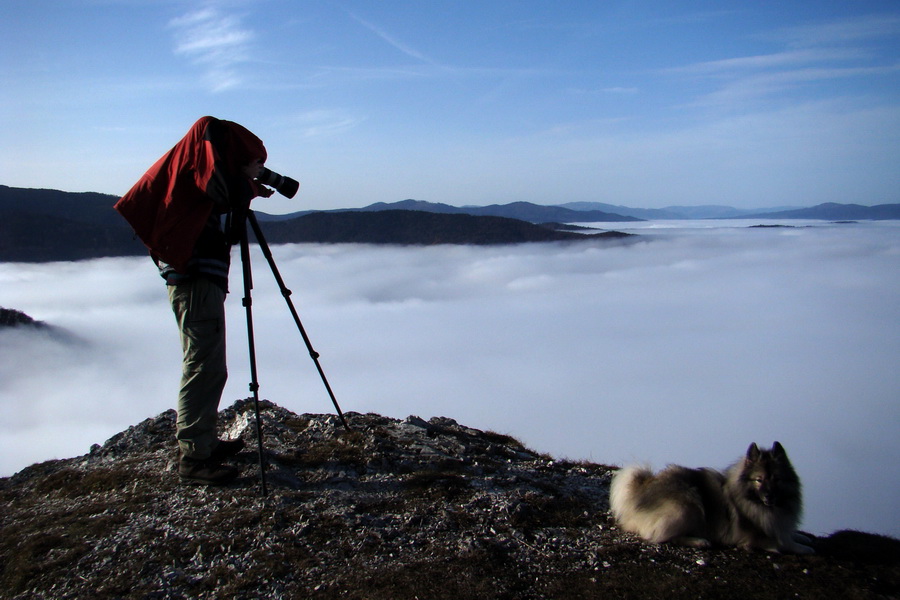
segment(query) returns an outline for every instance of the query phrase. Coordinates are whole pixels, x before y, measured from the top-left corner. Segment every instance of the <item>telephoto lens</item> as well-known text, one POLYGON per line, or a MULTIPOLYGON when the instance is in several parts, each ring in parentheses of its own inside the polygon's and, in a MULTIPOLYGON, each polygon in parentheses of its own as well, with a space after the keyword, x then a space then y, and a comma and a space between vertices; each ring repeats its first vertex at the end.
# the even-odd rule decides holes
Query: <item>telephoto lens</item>
POLYGON ((263 184, 268 185, 274 188, 282 195, 288 198, 293 198, 299 188, 299 182, 289 177, 283 176, 265 167, 262 167, 256 180, 263 184))

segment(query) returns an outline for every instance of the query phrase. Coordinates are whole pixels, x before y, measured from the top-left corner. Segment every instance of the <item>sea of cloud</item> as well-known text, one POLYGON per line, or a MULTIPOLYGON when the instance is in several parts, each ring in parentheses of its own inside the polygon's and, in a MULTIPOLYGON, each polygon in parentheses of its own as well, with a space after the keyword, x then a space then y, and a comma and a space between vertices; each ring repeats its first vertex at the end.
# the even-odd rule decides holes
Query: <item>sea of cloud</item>
MULTIPOLYGON (((594 242, 486 247, 443 246, 418 248, 347 245, 285 245, 272 248, 278 265, 342 409, 393 416, 449 416, 468 426, 514 435, 529 446, 559 458, 584 459, 610 464, 641 463, 725 467, 744 453, 749 442, 783 442, 805 483, 807 530, 819 534, 848 527, 900 536, 895 513, 900 487, 900 411, 897 404, 900 385, 900 222, 838 224, 793 222, 794 227, 751 228, 743 221, 629 223, 640 236, 626 243, 594 242)), ((12 329, 0 332, 0 476, 7 476, 35 462, 80 455, 125 428, 172 407, 180 372, 179 342, 163 284, 147 258, 116 258, 73 263, 0 264, 0 306, 15 308, 55 327, 49 330, 12 329)), ((254 250, 253 314, 261 396, 297 412, 333 412, 331 403, 265 260, 254 250)), ((249 370, 240 268, 234 268, 228 302, 230 375, 222 406, 248 396, 249 370)))

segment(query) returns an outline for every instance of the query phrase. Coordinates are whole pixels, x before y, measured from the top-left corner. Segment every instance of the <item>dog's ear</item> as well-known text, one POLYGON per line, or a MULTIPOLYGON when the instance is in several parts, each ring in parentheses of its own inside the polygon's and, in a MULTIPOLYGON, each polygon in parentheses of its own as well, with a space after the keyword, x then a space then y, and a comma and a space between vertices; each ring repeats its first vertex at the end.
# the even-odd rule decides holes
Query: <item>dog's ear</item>
POLYGON ((746 454, 746 458, 751 461, 757 461, 760 455, 760 451, 756 443, 754 441, 749 447, 746 454))
POLYGON ((773 454, 778 458, 786 458, 786 452, 782 445, 776 440, 773 445, 772 450, 773 454))

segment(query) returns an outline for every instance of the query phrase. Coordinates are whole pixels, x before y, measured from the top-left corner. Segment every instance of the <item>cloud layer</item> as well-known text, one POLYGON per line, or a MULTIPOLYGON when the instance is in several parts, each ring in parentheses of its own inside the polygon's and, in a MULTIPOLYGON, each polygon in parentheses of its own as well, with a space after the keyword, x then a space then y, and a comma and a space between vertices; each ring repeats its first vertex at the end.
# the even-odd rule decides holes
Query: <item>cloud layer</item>
MULTIPOLYGON (((752 443, 783 442, 804 479, 807 496, 806 527, 817 534, 847 527, 898 534, 893 506, 900 489, 897 409, 900 302, 900 229, 893 223, 762 229, 738 228, 735 223, 704 223, 704 227, 649 223, 641 242, 629 244, 532 245, 492 248, 452 247, 414 248, 296 245, 274 247, 279 267, 343 410, 393 415, 448 416, 470 426, 513 434, 535 449, 558 456, 616 464, 639 462, 725 467, 752 443)), ((177 334, 161 281, 147 259, 108 259, 73 264, 0 265, 0 304, 66 329, 69 339, 14 330, 0 333, 0 405, 8 416, 0 427, 4 454, 0 459, 0 475, 8 475, 33 462, 78 455, 120 430, 172 406, 180 370, 177 334)), ((254 315, 261 395, 297 412, 331 412, 331 404, 264 260, 254 260, 254 315)), ((248 373, 240 275, 236 268, 228 302, 231 375, 223 404, 247 395, 248 373)))

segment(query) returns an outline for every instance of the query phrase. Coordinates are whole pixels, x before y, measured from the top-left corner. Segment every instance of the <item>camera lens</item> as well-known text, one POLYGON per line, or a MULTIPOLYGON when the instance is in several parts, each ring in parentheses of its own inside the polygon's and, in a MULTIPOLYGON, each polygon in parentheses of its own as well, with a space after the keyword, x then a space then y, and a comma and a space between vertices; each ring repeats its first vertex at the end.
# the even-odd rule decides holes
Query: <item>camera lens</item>
POLYGON ((283 176, 262 166, 256 180, 264 184, 275 188, 279 193, 288 198, 293 198, 299 188, 299 182, 291 178, 283 176))

